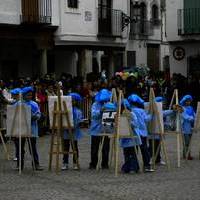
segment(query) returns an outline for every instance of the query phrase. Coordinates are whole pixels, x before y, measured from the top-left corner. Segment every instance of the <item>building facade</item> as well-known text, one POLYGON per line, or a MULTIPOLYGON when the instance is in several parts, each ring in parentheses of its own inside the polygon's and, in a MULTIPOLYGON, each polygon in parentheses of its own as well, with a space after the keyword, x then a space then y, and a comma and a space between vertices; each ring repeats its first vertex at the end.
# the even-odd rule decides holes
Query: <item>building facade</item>
POLYGON ((10 78, 10 79, 19 77, 28 76, 32 77, 41 75, 47 73, 47 55, 49 49, 53 48, 54 44, 54 33, 57 28, 56 26, 52 24, 52 4, 51 0, 10 0, 8 1, 0 0, 0 67, 0 77, 5 79, 10 78))
POLYGON ((127 53, 127 66, 146 66, 155 71, 163 70, 167 70, 169 68, 168 61, 169 53, 168 44, 166 40, 165 11, 165 1, 161 0, 129 0, 129 10, 132 21, 129 28, 130 31, 129 38, 126 49, 127 53))
POLYGON ((169 43, 170 47, 170 68, 171 74, 176 73, 180 73, 185 76, 194 75, 200 75, 200 28, 199 30, 200 24, 200 0, 166 0, 167 20, 167 39, 169 43))
POLYGON ((70 73, 75 76, 79 76, 86 77, 87 73, 93 72, 98 73, 105 69, 110 77, 117 68, 122 66, 124 61, 124 56, 128 35, 128 30, 122 30, 123 23, 122 22, 122 13, 127 13, 127 1, 121 0, 63 0, 57 1, 55 0, 53 5, 52 18, 54 24, 57 24, 58 28, 55 34, 55 48, 53 52, 54 56, 54 65, 56 74, 63 72, 70 73))

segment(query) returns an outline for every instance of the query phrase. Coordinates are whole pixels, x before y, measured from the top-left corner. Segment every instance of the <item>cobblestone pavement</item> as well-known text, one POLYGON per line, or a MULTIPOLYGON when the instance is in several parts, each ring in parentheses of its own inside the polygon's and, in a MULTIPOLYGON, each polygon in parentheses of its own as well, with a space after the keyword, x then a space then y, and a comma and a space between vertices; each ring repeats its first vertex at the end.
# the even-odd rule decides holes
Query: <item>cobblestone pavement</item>
MULTIPOLYGON (((75 171, 71 170, 60 172, 57 176, 55 171, 50 172, 47 170, 48 166, 48 157, 50 137, 48 136, 44 136, 39 139, 39 148, 41 164, 45 167, 45 171, 32 172, 30 155, 27 152, 26 157, 25 168, 22 175, 20 175, 13 169, 15 165, 14 161, 6 161, 4 157, 2 145, 0 145, 0 200, 80 200, 113 200, 155 199, 193 199, 197 200, 200 199, 200 159, 199 161, 200 136, 196 134, 193 138, 193 147, 192 152, 195 159, 191 161, 184 161, 182 160, 180 169, 176 167, 177 163, 176 158, 176 135, 170 135, 166 137, 167 148, 171 164, 171 169, 169 170, 164 166, 158 166, 156 172, 149 174, 150 173, 128 174, 120 174, 116 179, 113 169, 96 171, 97 170, 89 170, 88 165, 90 157, 89 138, 87 135, 80 141, 80 157, 81 171, 75 171)), ((121 161, 123 158, 121 155, 121 161)))

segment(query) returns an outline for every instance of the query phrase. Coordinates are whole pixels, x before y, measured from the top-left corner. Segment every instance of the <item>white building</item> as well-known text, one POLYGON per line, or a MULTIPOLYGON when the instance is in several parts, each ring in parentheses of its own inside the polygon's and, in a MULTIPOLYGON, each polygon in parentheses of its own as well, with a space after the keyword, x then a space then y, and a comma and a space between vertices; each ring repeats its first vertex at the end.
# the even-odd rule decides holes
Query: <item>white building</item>
POLYGON ((127 30, 122 32, 122 14, 123 12, 127 14, 127 1, 121 0, 59 0, 61 1, 53 0, 52 23, 58 26, 58 29, 55 35, 55 50, 54 48, 55 71, 58 75, 61 72, 67 72, 76 75, 80 75, 84 77, 88 73, 93 71, 97 73, 104 69, 111 75, 117 68, 122 66, 124 61, 124 54, 128 36, 127 30))
POLYGON ((167 18, 166 22, 167 26, 167 39, 170 45, 170 68, 171 74, 176 73, 180 73, 185 76, 187 76, 190 74, 200 74, 200 0, 167 0, 166 2, 167 18))
POLYGON ((52 20, 51 13, 52 9, 51 0, 11 0, 7 1, 3 0, 0 0, 0 67, 0 77, 5 79, 10 78, 15 78, 19 76, 33 76, 40 75, 46 73, 47 57, 47 50, 53 48, 53 34, 57 27, 53 25, 52 20))
POLYGON ((161 0, 130 0, 130 11, 129 9, 131 19, 133 19, 129 27, 130 31, 130 35, 128 43, 126 48, 127 54, 127 66, 147 66, 152 69, 156 71, 161 70, 167 70, 168 66, 168 62, 169 50, 165 35, 165 1, 161 0))

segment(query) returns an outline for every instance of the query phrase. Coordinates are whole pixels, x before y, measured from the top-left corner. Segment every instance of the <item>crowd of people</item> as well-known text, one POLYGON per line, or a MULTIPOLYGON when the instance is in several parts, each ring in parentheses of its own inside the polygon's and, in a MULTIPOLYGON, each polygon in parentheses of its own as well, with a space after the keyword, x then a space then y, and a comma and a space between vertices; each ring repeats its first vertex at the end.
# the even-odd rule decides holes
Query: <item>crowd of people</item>
MULTIPOLYGON (((135 146, 140 147, 145 171, 150 172, 155 171, 151 168, 152 148, 152 141, 148 134, 154 134, 148 132, 148 125, 154 117, 144 109, 145 102, 149 102, 149 89, 153 88, 157 97, 155 101, 165 103, 165 107, 169 103, 174 89, 178 89, 181 99, 179 108, 175 105, 171 111, 167 109, 163 111, 164 120, 167 124, 167 117, 180 112, 181 118, 182 132, 184 136, 185 146, 183 154, 184 159, 193 159, 189 152, 188 157, 186 157, 189 148, 195 116, 196 101, 199 101, 198 89, 200 83, 198 78, 188 80, 180 74, 174 74, 171 80, 168 73, 159 72, 155 73, 150 72, 145 73, 127 71, 125 72, 117 72, 112 78, 108 79, 105 74, 97 74, 89 73, 85 82, 82 77, 73 77, 69 74, 63 73, 57 81, 52 75, 45 75, 42 79, 21 78, 17 80, 0 81, 1 123, 1 127, 5 127, 6 113, 6 104, 16 105, 20 100, 19 98, 22 93, 23 100, 27 105, 31 107, 32 115, 31 121, 32 131, 31 145, 35 166, 37 170, 42 170, 39 161, 36 142, 38 136, 49 132, 48 115, 47 108, 48 96, 56 96, 57 92, 57 84, 61 90, 61 94, 71 96, 73 101, 74 137, 74 143, 73 147, 75 152, 77 152, 76 156, 73 160, 73 169, 79 169, 78 141, 83 135, 81 131, 80 124, 83 118, 83 114, 79 106, 85 97, 91 99, 91 109, 90 126, 88 131, 91 136, 91 160, 89 166, 90 169, 95 169, 97 166, 99 145, 102 139, 101 135, 102 131, 102 115, 104 110, 116 111, 118 105, 110 102, 111 93, 111 89, 115 88, 117 92, 122 89, 125 97, 122 106, 127 108, 131 114, 131 127, 137 138, 125 138, 120 140, 121 147, 123 148, 125 161, 121 171, 127 173, 132 171, 139 172, 139 166, 135 150, 135 146), (39 125, 39 135, 38 132, 38 123, 39 125)), ((109 137, 105 137, 102 153, 102 161, 101 165, 102 169, 109 169, 108 165, 110 144, 109 137)), ((24 167, 24 149, 25 139, 22 143, 21 162, 19 164, 19 145, 18 140, 14 140, 16 149, 17 170, 20 164, 24 167)), ((68 152, 71 144, 68 131, 64 129, 63 137, 64 143, 64 150, 68 152)), ((68 169, 68 154, 63 156, 63 170, 68 169)), ((159 150, 156 163, 165 164, 161 157, 159 150)), ((155 148, 159 147, 160 137, 157 135, 155 148)))

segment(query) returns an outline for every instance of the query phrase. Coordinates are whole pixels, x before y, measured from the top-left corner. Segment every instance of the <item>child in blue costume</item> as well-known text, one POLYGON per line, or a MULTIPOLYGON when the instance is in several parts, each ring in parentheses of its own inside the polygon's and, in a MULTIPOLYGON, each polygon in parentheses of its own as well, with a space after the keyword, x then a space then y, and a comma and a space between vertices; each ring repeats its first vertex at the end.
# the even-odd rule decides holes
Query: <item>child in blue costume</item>
MULTIPOLYGON (((160 141, 160 136, 158 135, 152 134, 152 139, 149 139, 149 150, 151 158, 152 158, 152 153, 153 155, 152 149, 153 145, 153 137, 154 139, 154 150, 155 154, 158 148, 158 150, 158 154, 155 162, 157 164, 163 165, 167 164, 161 159, 161 151, 160 147, 159 150, 158 147, 159 147, 160 141)), ((166 117, 174 114, 176 113, 173 110, 163 110, 163 119, 165 125, 166 117)), ((166 99, 164 97, 160 96, 156 97, 155 100, 156 102, 160 102, 163 103, 163 109, 164 109, 164 107, 166 99)))
POLYGON ((151 169, 150 160, 150 155, 147 144, 147 139, 148 133, 147 128, 147 124, 152 118, 151 114, 148 114, 144 109, 144 100, 139 97, 138 95, 133 94, 128 97, 128 100, 131 105, 131 112, 132 112, 136 115, 137 119, 137 127, 135 127, 135 132, 139 135, 140 135, 142 143, 140 146, 140 150, 141 149, 145 172, 152 172, 155 170, 151 169))
MULTIPOLYGON (((195 113, 193 107, 192 108, 191 103, 193 99, 191 95, 186 95, 181 99, 180 103, 181 107, 182 105, 183 111, 181 114, 181 129, 184 137, 184 141, 185 145, 183 146, 185 146, 183 150, 183 157, 186 158, 186 154, 188 151, 188 150, 192 135, 192 128, 194 123, 195 117, 195 113)), ((191 160, 193 159, 193 158, 189 152, 188 158, 186 159, 191 160)))
MULTIPOLYGON (((39 158, 36 145, 38 134, 38 127, 37 120, 39 120, 41 115, 40 110, 38 104, 34 101, 32 100, 33 94, 33 88, 31 87, 25 87, 22 89, 23 99, 25 104, 31 107, 31 130, 32 136, 30 140, 31 140, 31 146, 29 143, 29 148, 32 148, 33 157, 35 165, 35 169, 38 170, 43 170, 43 169, 39 164, 39 158)), ((22 170, 24 167, 24 159, 25 149, 24 151, 25 143, 25 138, 22 138, 21 145, 22 152, 21 153, 21 162, 22 170)), ((17 169, 19 166, 19 143, 17 146, 17 169)))
MULTIPOLYGON (((97 164, 98 160, 98 155, 99 145, 101 141, 102 137, 100 136, 102 132, 102 121, 103 107, 105 103, 109 101, 111 96, 111 92, 110 91, 106 89, 102 89, 97 93, 95 97, 95 101, 92 105, 91 110, 91 123, 89 131, 89 133, 91 136, 91 161, 89 167, 91 169, 96 169, 97 164)), ((102 161, 101 165, 102 169, 108 169, 109 152, 110 144, 110 139, 107 137, 105 137, 102 152, 102 161)))
MULTIPOLYGON (((78 102, 79 104, 82 100, 82 97, 77 93, 71 93, 68 95, 72 97, 73 111, 73 118, 74 124, 73 133, 73 140, 70 137, 69 133, 66 129, 64 132, 64 143, 63 141, 64 146, 64 150, 65 152, 69 152, 70 146, 70 144, 72 148, 74 147, 73 151, 77 153, 77 161, 75 155, 73 155, 73 168, 74 170, 78 170, 80 168, 78 160, 79 156, 78 144, 78 140, 82 138, 83 135, 81 131, 79 125, 81 121, 82 123, 83 117, 83 115, 81 111, 78 107, 78 102), (72 141, 73 143, 73 145, 72 146, 72 141)), ((66 170, 68 169, 69 155, 70 154, 64 154, 63 159, 63 163, 62 170, 66 170)))
MULTIPOLYGON (((124 157, 124 163, 122 167, 122 172, 127 173, 132 172, 136 172, 136 174, 139 170, 139 165, 137 157, 135 150, 135 146, 137 146, 141 145, 141 142, 140 135, 137 135, 137 133, 135 130, 136 127, 137 129, 138 121, 137 123, 137 118, 134 112, 131 112, 131 127, 133 131, 133 136, 139 136, 136 138, 124 138, 120 139, 120 145, 123 149, 124 157)), ((127 99, 124 99, 122 103, 123 107, 125 107, 129 110, 131 110, 131 107, 127 99)))

